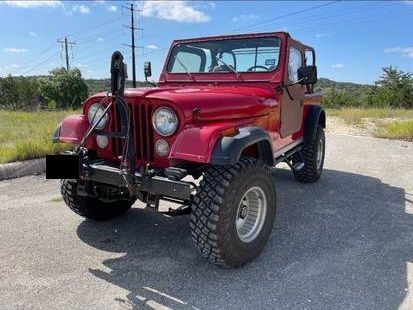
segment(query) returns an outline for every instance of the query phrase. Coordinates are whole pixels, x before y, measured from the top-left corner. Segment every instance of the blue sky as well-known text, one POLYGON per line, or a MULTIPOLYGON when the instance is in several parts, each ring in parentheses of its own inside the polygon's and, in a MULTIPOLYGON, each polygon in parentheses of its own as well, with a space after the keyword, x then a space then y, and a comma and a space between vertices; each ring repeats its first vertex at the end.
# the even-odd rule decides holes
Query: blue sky
MULTIPOLYGON (((137 50, 137 69, 138 79, 142 80, 143 62, 148 60, 152 62, 154 78, 158 78, 168 47, 173 39, 223 34, 274 31, 288 31, 295 38, 317 49, 319 76, 335 80, 362 83, 372 83, 379 78, 383 66, 394 65, 405 71, 413 72, 413 1, 298 1, 294 2, 250 1, 135 1, 136 6, 142 11, 135 16, 142 31, 137 31, 137 44, 144 47, 137 50)), ((62 46, 56 40, 67 34, 69 41, 77 42, 70 50, 71 64, 80 68, 86 78, 98 78, 109 77, 110 54, 117 49, 124 53, 131 78, 130 49, 122 44, 130 42, 130 30, 122 26, 130 23, 129 11, 121 7, 128 2, 114 1, 0 1, 0 76, 46 74, 51 68, 64 65, 62 46)))

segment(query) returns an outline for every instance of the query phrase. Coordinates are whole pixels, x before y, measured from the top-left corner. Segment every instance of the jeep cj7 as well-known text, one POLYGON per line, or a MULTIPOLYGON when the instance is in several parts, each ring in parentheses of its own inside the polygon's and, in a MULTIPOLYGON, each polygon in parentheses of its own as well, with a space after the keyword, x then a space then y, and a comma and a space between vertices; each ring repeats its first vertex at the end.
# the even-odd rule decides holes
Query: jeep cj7
MULTIPOLYGON (((285 32, 268 33, 219 36, 173 41, 156 87, 124 89, 126 72, 121 53, 114 52, 111 64, 111 92, 93 95, 83 103, 83 114, 69 116, 59 125, 53 137, 56 142, 67 143, 75 146, 72 152, 47 157, 47 177, 61 179, 61 191, 64 201, 70 209, 84 217, 95 220, 110 219, 127 211, 137 199, 145 203, 147 208, 158 210, 160 200, 178 203, 180 207, 168 211, 169 216, 190 213, 191 238, 200 254, 215 264, 233 267, 240 266, 256 257, 263 249, 271 232, 276 213, 276 191, 272 169, 280 162, 286 162, 299 182, 314 182, 320 178, 324 164, 325 142, 324 130, 326 121, 325 111, 319 106, 321 95, 313 92, 317 78, 314 49, 293 39, 285 32)), ((151 76, 151 63, 145 64, 145 78, 151 76)))

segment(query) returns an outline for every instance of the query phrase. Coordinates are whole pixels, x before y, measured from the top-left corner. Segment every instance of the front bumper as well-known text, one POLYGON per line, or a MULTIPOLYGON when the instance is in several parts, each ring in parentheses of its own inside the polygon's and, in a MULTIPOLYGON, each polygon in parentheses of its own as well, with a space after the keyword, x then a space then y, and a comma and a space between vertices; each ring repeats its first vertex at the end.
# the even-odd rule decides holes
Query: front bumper
POLYGON ((147 193, 161 198, 165 197, 187 202, 191 201, 191 192, 193 189, 193 183, 169 178, 163 175, 161 171, 153 171, 144 175, 140 173, 136 172, 132 175, 127 173, 119 168, 108 164, 101 160, 91 161, 82 160, 78 155, 51 155, 46 157, 46 178, 53 179, 63 179, 68 178, 103 183, 124 188, 132 188, 135 190, 147 193), (67 168, 70 156, 72 158, 71 169, 69 172, 67 168), (78 169, 75 168, 77 162, 78 169))

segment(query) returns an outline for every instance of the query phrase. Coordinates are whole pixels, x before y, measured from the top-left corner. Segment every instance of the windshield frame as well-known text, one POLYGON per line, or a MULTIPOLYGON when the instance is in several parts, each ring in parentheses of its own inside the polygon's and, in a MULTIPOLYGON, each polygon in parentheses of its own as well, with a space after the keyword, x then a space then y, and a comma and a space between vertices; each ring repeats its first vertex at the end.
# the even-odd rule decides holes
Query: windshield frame
MULTIPOLYGON (((162 74, 174 79, 179 76, 181 77, 189 75, 187 73, 177 72, 169 72, 168 69, 171 65, 171 61, 173 61, 174 52, 177 47, 183 44, 193 44, 205 42, 209 42, 233 40, 264 39, 275 39, 279 41, 279 45, 278 58, 274 69, 267 71, 237 71, 239 76, 247 78, 258 75, 262 78, 266 77, 270 78, 276 71, 280 70, 280 66, 283 56, 284 58, 285 33, 266 33, 262 34, 233 35, 212 37, 183 40, 178 40, 173 42, 169 50, 162 72, 162 74)), ((223 76, 235 76, 233 71, 200 72, 193 72, 189 72, 195 77, 204 77, 216 75, 223 76)))

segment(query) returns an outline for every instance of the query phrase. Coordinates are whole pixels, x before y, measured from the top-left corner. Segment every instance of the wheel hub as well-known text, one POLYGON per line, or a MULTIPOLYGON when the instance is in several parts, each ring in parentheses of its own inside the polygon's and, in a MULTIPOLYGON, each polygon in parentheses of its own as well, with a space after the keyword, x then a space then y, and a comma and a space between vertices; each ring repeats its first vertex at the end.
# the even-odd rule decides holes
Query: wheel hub
POLYGON ((242 204, 240 208, 239 216, 241 219, 245 219, 247 217, 248 211, 248 205, 246 204, 242 204))
POLYGON ((264 191, 261 187, 256 186, 249 188, 243 196, 239 204, 236 217, 236 228, 238 236, 240 240, 246 243, 250 242, 256 239, 259 235, 264 224, 266 216, 267 210, 267 200, 264 191))

